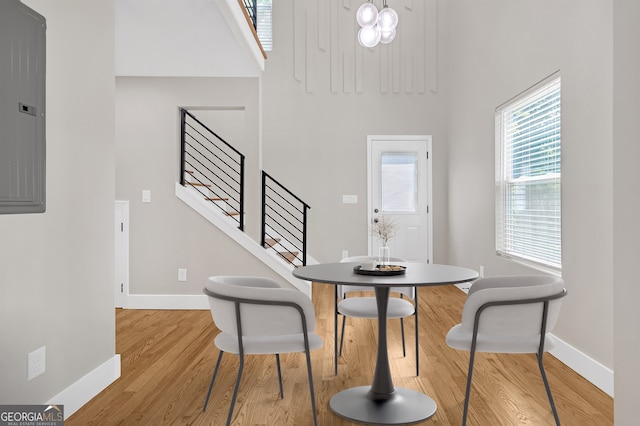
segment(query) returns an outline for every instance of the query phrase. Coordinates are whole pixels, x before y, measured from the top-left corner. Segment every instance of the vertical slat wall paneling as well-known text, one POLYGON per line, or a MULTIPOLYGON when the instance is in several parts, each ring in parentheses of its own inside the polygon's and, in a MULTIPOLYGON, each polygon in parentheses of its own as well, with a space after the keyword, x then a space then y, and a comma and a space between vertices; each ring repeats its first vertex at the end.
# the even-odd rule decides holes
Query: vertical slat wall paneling
POLYGON ((350 93, 354 92, 354 72, 355 49, 354 42, 354 34, 356 24, 354 15, 356 11, 351 9, 351 0, 343 0, 343 7, 341 13, 341 20, 340 27, 341 31, 339 44, 341 49, 343 60, 343 73, 342 77, 343 81, 343 89, 344 93, 350 93))
POLYGON ((392 92, 396 94, 400 93, 402 84, 401 78, 402 54, 402 47, 403 41, 402 37, 397 37, 388 45, 391 49, 392 71, 392 92))
POLYGON ((391 72, 390 70, 391 62, 389 59, 390 55, 390 51, 388 47, 384 49, 381 49, 379 57, 380 79, 380 89, 381 93, 385 94, 389 92, 389 81, 391 72))
POLYGON ((426 53, 427 39, 432 30, 426 23, 426 18, 425 13, 426 7, 424 1, 418 2, 411 0, 411 5, 407 4, 407 10, 410 11, 411 19, 411 25, 416 26, 416 32, 417 36, 420 41, 415 47, 413 51, 414 58, 413 61, 413 87, 412 92, 420 94, 425 94, 426 78, 426 53))
POLYGON ((305 33, 305 47, 304 51, 305 57, 305 75, 306 89, 307 93, 313 93, 316 88, 317 73, 316 70, 315 59, 317 58, 316 49, 317 42, 316 38, 317 34, 317 20, 316 18, 318 14, 317 3, 310 0, 308 0, 305 16, 307 30, 305 33))
POLYGON ((414 55, 410 54, 405 54, 404 85, 404 89, 405 93, 409 94, 413 93, 414 71, 414 55))
POLYGON ((294 77, 298 82, 303 82, 305 71, 305 56, 304 52, 306 40, 306 32, 307 32, 305 15, 306 13, 306 0, 296 0, 293 2, 294 22, 293 21, 294 28, 294 77))
POLYGON ((351 38, 352 42, 352 47, 354 54, 354 67, 353 71, 354 75, 354 89, 355 93, 363 93, 364 89, 364 80, 365 76, 364 61, 365 49, 362 48, 357 40, 357 36, 359 28, 356 20, 355 15, 361 3, 356 0, 351 8, 350 13, 352 17, 351 22, 352 34, 351 38))
POLYGON ((414 7, 412 6, 413 13, 416 17, 415 21, 417 21, 421 24, 419 32, 419 37, 423 42, 420 49, 416 49, 416 53, 417 57, 414 65, 415 69, 415 91, 419 94, 424 94, 426 90, 427 48, 429 44, 427 41, 427 34, 430 34, 432 30, 425 25, 427 21, 425 13, 426 7, 425 2, 421 2, 414 7))
POLYGON ((427 30, 427 37, 425 37, 425 52, 426 68, 425 72, 427 80, 427 86, 432 92, 437 93, 438 89, 437 70, 437 39, 438 21, 437 17, 438 13, 438 0, 425 0, 425 4, 424 23, 427 30))
POLYGON ((376 74, 379 79, 379 89, 381 93, 406 94, 423 94, 429 91, 437 93, 437 26, 438 0, 395 0, 391 6, 399 13, 399 25, 396 39, 387 45, 381 44, 371 49, 361 47, 357 41, 358 26, 355 17, 356 10, 365 0, 293 0, 294 50, 294 78, 303 84, 307 93, 313 93, 325 89, 326 80, 319 71, 329 69, 329 89, 331 93, 363 93, 369 90, 375 90, 376 74))
POLYGON ((341 57, 339 53, 338 44, 339 30, 338 32, 339 22, 339 9, 343 8, 339 4, 340 0, 334 0, 330 2, 331 6, 331 17, 330 21, 331 23, 330 36, 331 40, 330 55, 330 79, 331 93, 338 93, 340 90, 340 67, 341 57))
MULTIPOLYGON (((355 70, 354 68, 355 76, 355 93, 363 93, 364 89, 364 49, 361 49, 359 44, 357 41, 354 43, 355 59, 355 70)), ((357 28, 355 33, 357 38, 357 28)))
POLYGON ((318 29, 318 47, 322 52, 327 51, 329 44, 330 19, 329 6, 327 0, 316 0, 318 13, 317 15, 318 23, 317 21, 318 29))

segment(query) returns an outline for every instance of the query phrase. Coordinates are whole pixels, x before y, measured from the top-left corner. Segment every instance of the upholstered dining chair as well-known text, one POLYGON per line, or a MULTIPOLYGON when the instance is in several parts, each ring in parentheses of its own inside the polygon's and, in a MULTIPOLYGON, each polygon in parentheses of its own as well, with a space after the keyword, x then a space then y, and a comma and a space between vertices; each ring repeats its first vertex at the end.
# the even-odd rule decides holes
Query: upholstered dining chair
POLYGON ((221 332, 214 339, 215 346, 220 350, 203 407, 205 412, 218 373, 223 353, 228 352, 239 356, 240 363, 226 424, 230 425, 243 371, 245 354, 275 354, 281 400, 283 396, 282 378, 279 353, 305 352, 306 357, 309 386, 314 425, 318 426, 310 354, 310 350, 320 348, 323 340, 314 332, 316 324, 314 308, 309 298, 298 290, 283 288, 270 279, 258 277, 236 276, 215 276, 209 277, 203 290, 208 297, 214 323, 221 332))
POLYGON ((553 329, 559 315, 562 299, 567 294, 562 278, 548 275, 531 275, 529 276, 502 276, 482 278, 475 281, 470 288, 462 313, 462 322, 450 329, 446 337, 446 343, 453 348, 470 352, 470 357, 463 414, 462 426, 466 425, 475 355, 476 352, 513 353, 535 353, 540 371, 556 424, 561 425, 543 365, 543 353, 554 347, 554 338, 549 334, 553 329))
MULTIPOLYGON (((346 317, 376 319, 377 315, 377 303, 374 295, 362 295, 347 297, 348 293, 361 292, 374 292, 374 287, 360 286, 336 285, 334 302, 334 369, 336 376, 338 371, 338 355, 342 355, 346 317), (338 316, 342 316, 339 350, 338 347, 338 316)), ((400 319, 403 355, 406 356, 406 351, 404 327, 404 317, 415 316, 415 336, 416 376, 419 376, 419 352, 417 292, 416 287, 392 287, 390 293, 398 293, 401 297, 390 297, 387 312, 388 319, 400 319)), ((355 256, 343 258, 340 262, 355 262, 360 263, 379 259, 374 256, 355 256)), ((400 258, 390 258, 391 263, 399 265, 407 265, 407 260, 400 258)))

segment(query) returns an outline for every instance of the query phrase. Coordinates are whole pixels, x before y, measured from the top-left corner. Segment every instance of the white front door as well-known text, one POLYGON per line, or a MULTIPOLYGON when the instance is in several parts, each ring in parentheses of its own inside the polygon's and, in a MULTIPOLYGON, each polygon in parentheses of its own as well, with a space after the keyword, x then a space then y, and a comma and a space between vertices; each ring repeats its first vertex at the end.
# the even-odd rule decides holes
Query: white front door
MULTIPOLYGON (((391 222, 395 229, 394 235, 387 244, 392 257, 399 257, 412 261, 431 262, 432 252, 431 187, 431 136, 422 135, 418 136, 368 136, 368 215, 370 231, 374 221, 386 220, 391 222)), ((377 256, 382 242, 373 233, 369 232, 369 255, 377 256)))

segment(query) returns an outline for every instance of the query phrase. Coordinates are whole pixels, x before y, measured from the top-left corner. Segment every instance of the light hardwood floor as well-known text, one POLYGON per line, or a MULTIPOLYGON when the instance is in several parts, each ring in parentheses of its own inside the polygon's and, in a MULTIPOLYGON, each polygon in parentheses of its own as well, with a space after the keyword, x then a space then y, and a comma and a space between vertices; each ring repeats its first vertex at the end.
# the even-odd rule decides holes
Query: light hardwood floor
MULTIPOLYGON (((226 354, 206 413, 202 413, 203 402, 218 352, 211 341, 217 332, 207 311, 116 310, 117 353, 121 354, 123 376, 69 418, 65 425, 224 425, 238 365, 237 356, 226 354)), ((413 353, 413 320, 406 320, 407 357, 402 356, 398 320, 389 322, 389 354, 394 385, 423 391, 437 402, 438 412, 422 425, 459 425, 461 421, 469 354, 446 347, 445 336, 450 327, 459 322, 461 310, 466 296, 453 286, 420 288, 419 295, 421 377, 415 377, 415 361, 413 353)), ((534 355, 477 354, 468 426, 503 425, 553 425, 553 419, 534 355)), ((319 333, 324 339, 324 347, 311 353, 320 426, 356 424, 336 416, 328 407, 330 397, 344 388, 370 384, 374 367, 377 329, 375 321, 348 319, 347 324, 344 353, 339 362, 339 375, 333 376, 333 286, 314 283, 313 296, 319 333)), ((233 425, 307 425, 312 423, 305 359, 303 354, 282 355, 284 399, 279 399, 274 356, 248 356, 234 416, 233 425)), ((551 356, 545 354, 545 366, 562 424, 568 426, 613 425, 613 399, 551 356)))

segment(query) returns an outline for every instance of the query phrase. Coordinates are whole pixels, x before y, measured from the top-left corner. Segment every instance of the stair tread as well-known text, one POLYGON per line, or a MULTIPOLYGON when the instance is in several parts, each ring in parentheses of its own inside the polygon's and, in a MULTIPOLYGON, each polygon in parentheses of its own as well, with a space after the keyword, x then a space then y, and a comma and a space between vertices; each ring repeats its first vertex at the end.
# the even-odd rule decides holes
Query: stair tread
POLYGON ((197 182, 186 182, 189 184, 193 186, 212 187, 211 186, 211 184, 205 184, 197 182))
POLYGON ((279 238, 275 239, 271 238, 266 238, 265 241, 264 245, 266 249, 267 248, 272 247, 281 241, 281 239, 279 238))
POLYGON ((282 257, 283 257, 291 263, 293 263, 296 258, 298 254, 298 252, 279 252, 282 257))
POLYGON ((230 199, 228 198, 212 197, 208 197, 204 199, 208 201, 227 201, 230 199))

